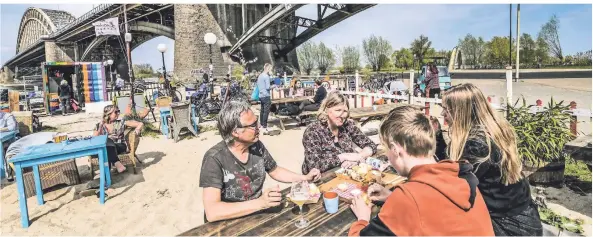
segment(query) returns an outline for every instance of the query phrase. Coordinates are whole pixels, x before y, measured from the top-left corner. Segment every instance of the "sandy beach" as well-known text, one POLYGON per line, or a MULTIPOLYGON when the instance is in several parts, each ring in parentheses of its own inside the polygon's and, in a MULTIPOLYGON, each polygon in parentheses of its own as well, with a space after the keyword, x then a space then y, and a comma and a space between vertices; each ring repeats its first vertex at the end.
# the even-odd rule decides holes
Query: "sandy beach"
MULTIPOLYGON (((14 183, 4 184, 1 191, 0 222, 2 235, 175 235, 203 224, 203 214, 202 191, 198 186, 202 159, 206 151, 222 139, 212 131, 201 133, 196 137, 187 137, 177 143, 162 136, 158 138, 142 137, 137 153, 141 162, 138 174, 134 175, 131 170, 120 174, 112 173, 113 185, 107 192, 109 196, 104 205, 100 205, 98 200, 95 196, 76 198, 75 191, 82 190, 91 177, 87 159, 76 159, 83 181, 81 185, 62 188, 51 192, 44 193, 46 204, 39 206, 34 196, 27 199, 31 224, 27 230, 21 227, 16 187, 14 183)), ((576 101, 579 108, 591 108, 591 78, 587 79, 533 80, 514 83, 515 99, 519 95, 524 95, 528 102, 535 104, 536 99, 544 100, 544 106, 553 94, 555 100, 576 101)), ((291 128, 276 136, 259 136, 279 165, 295 172, 300 172, 303 159, 303 148, 301 144, 304 127, 291 128)), ((99 120, 99 116, 88 116, 83 113, 67 116, 41 117, 43 125, 56 127, 60 132, 68 132, 72 135, 89 135, 91 127, 99 120)), ((483 90, 486 95, 504 96, 505 82, 501 80, 454 80, 454 84, 466 82, 474 83, 483 90)), ((579 199, 572 199, 569 209, 590 208, 585 217, 585 235, 591 235, 591 193, 579 199)), ((579 118, 579 132, 591 134, 591 118, 579 118)), ((278 183, 268 176, 264 186, 269 187, 278 183)), ((564 198, 553 201, 564 206, 568 199, 564 198)), ((438 108, 431 108, 431 114, 439 114, 438 108)), ((370 98, 366 99, 365 105, 370 106, 370 98)), ((280 188, 286 188, 289 184, 280 184, 280 188)), ((376 122, 365 126, 378 126, 376 122)))

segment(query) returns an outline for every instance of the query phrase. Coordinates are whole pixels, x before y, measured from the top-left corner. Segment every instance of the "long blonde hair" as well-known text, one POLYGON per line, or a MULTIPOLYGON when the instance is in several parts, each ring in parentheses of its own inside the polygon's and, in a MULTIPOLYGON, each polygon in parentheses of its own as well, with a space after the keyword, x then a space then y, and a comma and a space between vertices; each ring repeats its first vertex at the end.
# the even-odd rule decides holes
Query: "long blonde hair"
POLYGON ((349 110, 349 102, 345 95, 342 94, 338 91, 334 91, 329 93, 328 93, 326 97, 322 102, 318 111, 318 119, 325 122, 328 119, 327 114, 327 109, 340 105, 345 105, 349 110))
POLYGON ((466 83, 454 87, 444 93, 443 100, 444 109, 452 116, 452 122, 449 132, 451 137, 451 141, 449 147, 449 156, 453 161, 461 160, 465 145, 469 137, 476 134, 470 134, 470 130, 475 127, 481 129, 485 134, 487 143, 489 147, 488 155, 477 162, 481 163, 491 158, 491 140, 500 149, 502 157, 500 165, 501 169, 502 183, 506 185, 517 183, 521 178, 522 163, 518 154, 516 136, 509 122, 504 118, 495 113, 483 94, 477 87, 470 83, 466 83))

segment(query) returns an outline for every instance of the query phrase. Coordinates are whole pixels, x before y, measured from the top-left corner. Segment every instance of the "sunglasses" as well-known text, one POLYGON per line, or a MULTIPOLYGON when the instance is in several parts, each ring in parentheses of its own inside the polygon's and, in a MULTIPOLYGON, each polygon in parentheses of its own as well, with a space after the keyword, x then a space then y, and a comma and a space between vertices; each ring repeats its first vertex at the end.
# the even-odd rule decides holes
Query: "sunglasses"
POLYGON ((258 120, 255 121, 255 122, 249 125, 240 125, 236 127, 238 128, 255 128, 257 131, 258 127, 258 120))

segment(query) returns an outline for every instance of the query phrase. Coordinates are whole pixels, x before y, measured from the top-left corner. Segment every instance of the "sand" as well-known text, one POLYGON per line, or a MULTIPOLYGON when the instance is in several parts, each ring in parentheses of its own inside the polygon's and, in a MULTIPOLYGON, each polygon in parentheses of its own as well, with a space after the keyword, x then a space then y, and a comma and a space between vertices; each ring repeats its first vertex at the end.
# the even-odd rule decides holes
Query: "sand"
MULTIPOLYGON (((203 214, 202 191, 198 186, 202 158, 206 151, 222 139, 211 130, 193 138, 187 138, 175 143, 162 137, 158 138, 143 137, 137 152, 141 161, 139 173, 135 175, 130 171, 120 174, 112 173, 113 185, 107 192, 109 196, 105 204, 101 205, 95 196, 75 198, 75 192, 81 189, 90 178, 87 159, 78 159, 77 163, 84 183, 78 187, 68 187, 45 193, 46 204, 39 206, 34 197, 27 199, 31 224, 28 229, 23 229, 20 224, 20 216, 15 184, 10 184, 2 187, 0 223, 2 235, 176 235, 203 223, 203 214)), ((581 106, 591 108, 591 79, 558 82, 559 85, 551 86, 533 82, 520 82, 515 84, 517 93, 528 94, 528 100, 534 102, 538 97, 545 101, 553 94, 559 99, 574 100, 581 106), (562 85, 575 86, 589 90, 574 90, 562 85)), ((279 165, 295 172, 300 172, 303 158, 303 148, 300 144, 304 127, 284 131, 280 136, 259 136, 279 165)), ((64 117, 60 116, 41 118, 45 125, 57 127, 62 131, 83 135, 90 135, 90 129, 99 120, 99 116, 88 116, 83 113, 64 117)), ((496 94, 501 97, 504 92, 504 82, 495 80, 473 80, 487 95, 496 94)), ((575 199, 570 202, 591 206, 590 194, 587 200, 575 199)), ((269 187, 279 183, 268 177, 264 186, 269 187)), ((587 117, 588 125, 583 126, 579 125, 579 129, 586 126, 590 134, 590 121, 587 117)), ((279 184, 281 188, 287 188, 288 184, 279 184)), ((439 113, 435 107, 431 113, 439 113)), ((377 126, 376 122, 366 126, 377 126)), ((372 140, 378 141, 375 135, 372 140)), ((590 213, 587 220, 590 224, 590 213)))

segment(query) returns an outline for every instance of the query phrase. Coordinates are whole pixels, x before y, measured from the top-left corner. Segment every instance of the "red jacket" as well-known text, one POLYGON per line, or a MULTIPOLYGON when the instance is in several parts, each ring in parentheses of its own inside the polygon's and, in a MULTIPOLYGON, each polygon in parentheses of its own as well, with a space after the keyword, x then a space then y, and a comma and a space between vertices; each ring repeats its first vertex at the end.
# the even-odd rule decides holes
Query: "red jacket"
POLYGON ((390 235, 413 236, 494 236, 490 216, 484 201, 477 187, 478 181, 472 171, 472 166, 467 163, 457 163, 450 160, 446 160, 435 164, 415 166, 410 172, 407 183, 399 185, 387 199, 379 214, 369 222, 365 221, 357 221, 350 227, 349 236, 364 236, 375 235, 386 236, 390 235))

